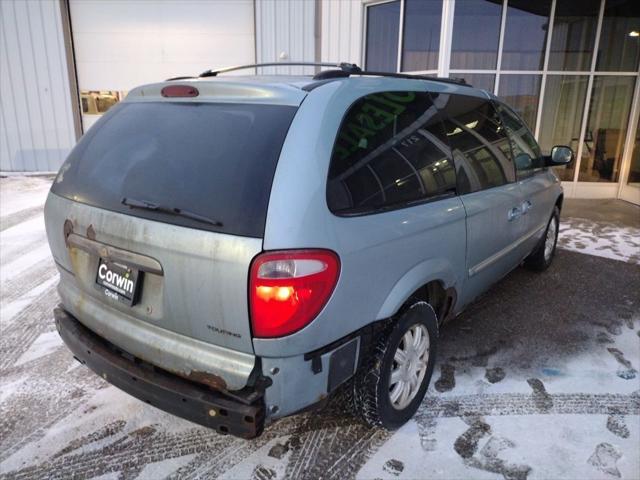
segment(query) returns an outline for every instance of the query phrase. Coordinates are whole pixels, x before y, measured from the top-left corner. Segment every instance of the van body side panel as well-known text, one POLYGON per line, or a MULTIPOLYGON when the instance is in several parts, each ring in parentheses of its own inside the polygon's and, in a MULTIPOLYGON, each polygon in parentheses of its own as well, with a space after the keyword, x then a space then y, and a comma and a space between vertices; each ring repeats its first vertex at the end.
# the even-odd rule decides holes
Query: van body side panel
MULTIPOLYGON (((299 355, 324 346, 378 319, 386 318, 396 310, 416 288, 431 280, 443 280, 445 288, 461 286, 465 268, 465 213, 460 199, 456 196, 377 214, 347 217, 334 215, 327 206, 326 193, 327 175, 335 138, 344 115, 352 103, 364 95, 378 91, 426 91, 427 85, 422 81, 364 78, 356 82, 332 82, 313 90, 301 106, 289 131, 275 175, 267 217, 264 244, 264 250, 295 248, 328 248, 339 254, 341 262, 340 278, 332 296, 320 315, 301 331, 280 339, 254 339, 254 348, 257 355, 270 357, 299 355), (424 262, 432 262, 441 266, 442 278, 433 278, 439 271, 420 271, 424 276, 416 275, 415 266, 424 262)), ((443 92, 452 87, 448 85, 436 85, 443 92)))
POLYGON ((536 172, 528 178, 523 179, 519 183, 524 199, 530 206, 525 217, 527 232, 537 232, 528 240, 526 245, 529 251, 533 250, 538 244, 544 234, 547 225, 551 217, 555 203, 562 192, 562 188, 559 180, 551 168, 536 172))
POLYGON ((467 304, 512 270, 526 256, 525 247, 520 240, 525 233, 525 219, 521 216, 510 217, 510 211, 520 206, 522 202, 521 192, 517 183, 509 183, 502 186, 471 193, 460 197, 464 204, 467 215, 467 272, 463 293, 460 297, 461 304, 467 304))

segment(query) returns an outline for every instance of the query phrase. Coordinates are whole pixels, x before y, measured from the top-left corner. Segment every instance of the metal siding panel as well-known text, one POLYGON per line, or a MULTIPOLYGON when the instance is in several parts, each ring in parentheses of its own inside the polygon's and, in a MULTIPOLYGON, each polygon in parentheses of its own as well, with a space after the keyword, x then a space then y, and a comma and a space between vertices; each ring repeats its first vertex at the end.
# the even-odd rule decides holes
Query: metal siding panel
POLYGON ((43 104, 46 97, 47 88, 41 79, 42 75, 47 73, 37 66, 45 64, 46 59, 44 58, 40 49, 36 50, 35 46, 36 42, 41 43, 38 32, 33 30, 32 19, 33 0, 27 2, 23 2, 28 35, 25 47, 30 64, 34 86, 33 98, 34 104, 33 116, 38 119, 37 125, 32 125, 38 132, 35 156, 38 171, 48 171, 50 162, 50 153, 48 149, 49 146, 53 147, 55 139, 50 137, 50 132, 46 125, 51 124, 45 121, 45 108, 43 104))
POLYGON ((16 31, 15 30, 18 52, 20 59, 20 65, 21 81, 23 88, 24 96, 26 103, 26 112, 28 120, 31 139, 30 151, 25 152, 29 159, 32 170, 39 171, 42 156, 40 146, 44 144, 42 120, 39 114, 38 95, 38 87, 35 78, 35 67, 30 47, 31 42, 28 21, 28 15, 25 2, 13 2, 14 8, 16 31))
POLYGON ((0 71, 1 86, 0 103, 2 130, 0 156, 0 171, 54 171, 59 168, 68 152, 75 142, 65 53, 60 47, 62 34, 59 6, 57 2, 7 0, 0 2, 2 41, 0 71))
POLYGON ((360 64, 361 58, 361 44, 363 7, 361 1, 348 1, 322 0, 322 24, 321 55, 322 61, 331 62, 337 62, 341 61, 360 64))
POLYGON ((36 60, 36 65, 40 65, 39 81, 40 103, 41 113, 44 127, 44 134, 48 148, 47 153, 47 165, 42 169, 49 171, 56 169, 59 164, 60 138, 58 137, 55 107, 50 86, 52 82, 50 62, 43 20, 41 16, 42 9, 42 2, 34 1, 29 2, 29 10, 30 24, 32 35, 32 46, 36 60))
MULTIPOLYGON (((282 61, 298 61, 313 62, 315 58, 315 40, 314 36, 315 14, 315 5, 314 0, 256 0, 256 6, 257 44, 257 62, 270 62, 279 61, 280 52, 286 52, 289 58, 282 61)), ((307 67, 269 67, 261 69, 260 74, 313 74, 315 69, 307 67)))
POLYGON ((250 0, 186 1, 174 0, 89 1, 79 0, 70 0, 71 19, 73 28, 79 85, 81 90, 116 90, 127 91, 139 85, 154 82, 175 76, 197 74, 207 69, 254 62, 256 55, 256 40, 254 32, 254 2, 250 0))
POLYGON ((33 169, 33 163, 26 153, 33 150, 33 138, 30 119, 28 117, 29 111, 24 85, 24 76, 22 72, 22 61, 19 47, 14 2, 5 2, 3 6, 3 26, 2 31, 6 57, 8 61, 9 93, 7 100, 7 107, 13 114, 15 121, 13 128, 9 133, 16 136, 19 144, 18 149, 12 152, 12 169, 33 169))

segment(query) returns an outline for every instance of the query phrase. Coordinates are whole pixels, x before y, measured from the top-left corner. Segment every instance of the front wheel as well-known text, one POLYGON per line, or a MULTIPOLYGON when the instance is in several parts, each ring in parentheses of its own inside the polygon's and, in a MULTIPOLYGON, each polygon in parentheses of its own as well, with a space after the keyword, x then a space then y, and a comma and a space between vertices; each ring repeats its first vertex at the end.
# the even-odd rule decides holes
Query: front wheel
POLYGON ((555 206, 549 222, 545 234, 536 248, 525 260, 525 267, 535 271, 544 271, 549 267, 555 254, 558 235, 560 212, 557 206, 555 206))
POLYGON ((357 375, 353 384, 353 396, 355 409, 367 423, 373 426, 382 426, 388 429, 396 429, 408 421, 416 412, 427 390, 434 367, 438 332, 436 316, 432 307, 425 302, 416 302, 406 309, 378 341, 368 362, 363 365, 363 370, 357 375))

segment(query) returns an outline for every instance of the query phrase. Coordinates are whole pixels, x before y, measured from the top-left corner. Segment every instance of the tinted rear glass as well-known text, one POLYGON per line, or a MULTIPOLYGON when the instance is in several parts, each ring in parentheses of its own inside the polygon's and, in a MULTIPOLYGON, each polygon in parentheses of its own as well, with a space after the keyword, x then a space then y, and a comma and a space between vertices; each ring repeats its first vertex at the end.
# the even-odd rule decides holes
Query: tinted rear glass
POLYGON ((262 237, 272 181, 278 157, 290 124, 296 111, 296 107, 275 105, 149 102, 145 103, 122 103, 115 106, 86 134, 72 151, 54 183, 52 191, 61 196, 94 206, 163 222, 243 236, 262 237), (222 224, 218 226, 175 215, 129 207, 122 204, 124 198, 180 209, 222 224))

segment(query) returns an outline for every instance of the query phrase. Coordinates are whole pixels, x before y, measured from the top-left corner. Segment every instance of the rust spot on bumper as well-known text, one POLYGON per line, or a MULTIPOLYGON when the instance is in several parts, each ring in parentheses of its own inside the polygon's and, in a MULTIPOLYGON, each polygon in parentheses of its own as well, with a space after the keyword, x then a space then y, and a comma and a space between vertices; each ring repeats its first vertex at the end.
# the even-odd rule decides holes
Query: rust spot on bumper
POLYGON ((222 378, 216 375, 204 372, 198 371, 193 371, 188 374, 184 377, 195 382, 203 384, 208 386, 216 390, 223 391, 227 391, 227 386, 226 381, 222 378))

